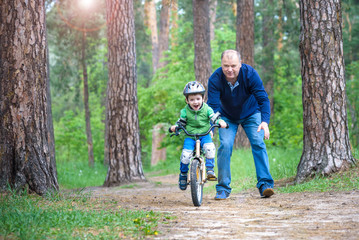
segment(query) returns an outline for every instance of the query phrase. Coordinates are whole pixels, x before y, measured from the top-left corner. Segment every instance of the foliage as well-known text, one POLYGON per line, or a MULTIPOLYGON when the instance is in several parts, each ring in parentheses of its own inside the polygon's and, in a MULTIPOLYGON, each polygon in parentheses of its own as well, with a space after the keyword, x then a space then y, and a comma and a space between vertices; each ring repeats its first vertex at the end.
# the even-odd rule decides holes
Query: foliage
POLYGON ((135 11, 135 24, 136 36, 135 34, 136 40, 136 68, 138 86, 147 87, 151 81, 153 75, 152 68, 152 55, 151 40, 150 35, 144 23, 144 7, 141 1, 134 1, 134 8, 138 11, 135 11))
MULTIPOLYGON (((65 111, 64 116, 54 123, 56 157, 58 162, 67 162, 72 161, 87 162, 87 149, 86 134, 85 132, 86 126, 84 114, 84 110, 80 110, 76 112, 72 111, 65 111)), ((103 162, 104 150, 104 107, 100 105, 100 101, 90 98, 91 114, 91 126, 93 138, 93 149, 95 162, 103 162)))
POLYGON ((359 146, 359 127, 358 123, 359 115, 359 111, 357 110, 359 107, 359 61, 353 61, 352 63, 347 66, 346 89, 348 101, 348 109, 349 125, 349 129, 350 139, 353 146, 353 147, 358 148, 359 146))
POLYGON ((221 66, 221 55, 224 50, 229 49, 235 49, 236 45, 236 33, 234 28, 229 25, 223 25, 215 29, 215 38, 211 43, 211 47, 212 51, 211 55, 212 59, 212 65, 213 71, 219 67, 221 66))
POLYGON ((342 3, 343 32, 344 52, 345 63, 349 64, 353 61, 359 61, 359 54, 357 50, 359 46, 359 14, 358 16, 359 8, 359 2, 354 0, 343 0, 342 3))
POLYGON ((149 235, 157 235, 157 225, 160 220, 168 217, 164 214, 147 211, 128 210, 124 209, 115 201, 111 201, 95 200, 86 195, 80 193, 74 194, 64 194, 54 193, 45 198, 25 194, 19 195, 12 192, 0 196, 0 238, 12 239, 107 239, 142 238, 149 235))
POLYGON ((301 80, 300 76, 294 77, 286 76, 285 72, 286 68, 279 66, 276 68, 278 79, 274 91, 274 114, 272 114, 270 127, 271 135, 269 142, 271 144, 287 148, 302 146, 303 130, 303 119, 302 98, 301 94, 302 90, 301 80))
POLYGON ((84 116, 79 115, 75 115, 74 111, 66 111, 64 116, 59 122, 54 124, 56 154, 58 161, 69 161, 73 159, 81 159, 80 157, 86 154, 86 136, 84 131, 85 127, 85 121, 84 116))

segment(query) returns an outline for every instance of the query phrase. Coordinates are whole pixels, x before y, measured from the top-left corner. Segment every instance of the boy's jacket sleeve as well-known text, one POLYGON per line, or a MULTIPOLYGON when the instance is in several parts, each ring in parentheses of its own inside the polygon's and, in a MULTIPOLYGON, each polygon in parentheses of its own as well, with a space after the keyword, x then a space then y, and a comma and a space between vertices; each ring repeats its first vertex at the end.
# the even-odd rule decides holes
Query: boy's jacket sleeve
POLYGON ((178 125, 177 123, 179 122, 184 126, 186 126, 187 122, 187 116, 186 109, 182 109, 180 113, 180 117, 176 123, 178 125))

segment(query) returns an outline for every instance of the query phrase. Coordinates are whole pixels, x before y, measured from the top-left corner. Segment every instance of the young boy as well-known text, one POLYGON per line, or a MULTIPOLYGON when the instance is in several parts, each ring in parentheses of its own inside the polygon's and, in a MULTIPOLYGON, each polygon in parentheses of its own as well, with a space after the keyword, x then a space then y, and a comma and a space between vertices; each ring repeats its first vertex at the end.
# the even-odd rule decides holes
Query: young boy
MULTIPOLYGON (((180 119, 176 122, 180 122, 184 126, 189 133, 194 134, 198 133, 199 134, 206 133, 215 119, 216 117, 212 108, 207 105, 204 100, 205 89, 201 83, 193 81, 186 84, 183 93, 186 98, 187 105, 180 111, 180 119)), ((185 138, 181 157, 179 180, 179 188, 182 190, 186 190, 187 186, 187 174, 189 169, 189 165, 192 154, 195 147, 195 139, 188 137, 185 138)), ((201 144, 201 148, 205 151, 206 162, 207 178, 210 180, 217 180, 214 171, 215 146, 212 140, 212 138, 209 134, 200 138, 201 144)), ((221 128, 226 128, 226 123, 221 119, 217 121, 221 128)), ((173 125, 170 129, 174 133, 177 125, 173 125)))

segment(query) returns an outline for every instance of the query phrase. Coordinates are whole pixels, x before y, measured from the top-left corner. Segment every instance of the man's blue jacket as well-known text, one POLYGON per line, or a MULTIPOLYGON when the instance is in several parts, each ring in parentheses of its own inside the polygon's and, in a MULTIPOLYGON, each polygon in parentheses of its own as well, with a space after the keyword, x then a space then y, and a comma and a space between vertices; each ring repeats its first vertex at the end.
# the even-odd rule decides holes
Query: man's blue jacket
POLYGON ((227 80, 226 79, 221 67, 216 70, 210 77, 208 81, 208 105, 216 112, 220 111, 221 115, 231 120, 241 120, 254 114, 260 112, 262 121, 269 124, 270 118, 270 102, 267 94, 264 88, 262 81, 254 68, 246 64, 242 64, 237 80, 238 85, 235 84, 235 88, 232 90, 227 80))

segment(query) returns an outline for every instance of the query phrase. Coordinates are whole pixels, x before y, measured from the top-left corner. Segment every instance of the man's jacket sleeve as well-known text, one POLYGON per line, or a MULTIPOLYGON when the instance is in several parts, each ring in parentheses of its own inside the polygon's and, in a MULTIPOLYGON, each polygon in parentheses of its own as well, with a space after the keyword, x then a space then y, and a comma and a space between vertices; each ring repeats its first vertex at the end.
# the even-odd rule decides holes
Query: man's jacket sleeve
POLYGON ((253 94, 257 101, 260 109, 262 122, 265 122, 269 124, 270 120, 270 103, 267 92, 265 90, 263 83, 258 74, 255 70, 250 77, 250 86, 252 94, 253 94))
POLYGON ((208 99, 207 104, 212 108, 215 113, 220 111, 220 90, 218 84, 220 81, 220 77, 216 71, 215 73, 211 74, 213 75, 209 78, 208 85, 208 99))

